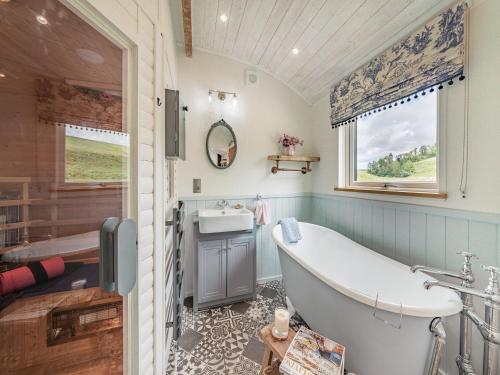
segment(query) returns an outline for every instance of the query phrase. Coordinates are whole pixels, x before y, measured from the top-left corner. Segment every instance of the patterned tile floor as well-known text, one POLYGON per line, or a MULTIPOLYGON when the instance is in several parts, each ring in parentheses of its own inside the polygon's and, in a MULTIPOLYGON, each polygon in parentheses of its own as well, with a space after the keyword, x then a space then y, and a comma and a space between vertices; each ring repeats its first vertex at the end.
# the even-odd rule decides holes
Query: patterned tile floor
MULTIPOLYGON (((194 313, 192 306, 192 299, 186 299, 183 318, 183 334, 173 345, 168 363, 167 374, 187 375, 196 374, 208 374, 212 375, 223 374, 233 375, 240 374, 250 375, 259 373, 265 347, 258 335, 261 328, 274 320, 274 311, 276 307, 285 306, 284 293, 279 280, 257 285, 257 299, 211 309, 194 313)), ((304 323, 297 314, 291 320, 291 327, 297 331, 304 323)))

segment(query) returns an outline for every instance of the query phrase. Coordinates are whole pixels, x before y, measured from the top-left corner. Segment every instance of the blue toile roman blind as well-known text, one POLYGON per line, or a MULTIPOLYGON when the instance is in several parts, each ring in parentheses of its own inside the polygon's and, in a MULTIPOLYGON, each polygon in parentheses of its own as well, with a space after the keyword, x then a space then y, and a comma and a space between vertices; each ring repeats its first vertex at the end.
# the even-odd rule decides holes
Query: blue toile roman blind
POLYGON ((397 44, 382 53, 340 81, 333 87, 330 95, 331 115, 331 124, 333 128, 353 122, 359 117, 368 115, 374 112, 409 101, 411 97, 418 97, 419 93, 425 95, 425 90, 434 91, 434 87, 442 88, 442 83, 446 82, 453 85, 453 78, 459 77, 464 80, 464 64, 465 56, 464 35, 466 4, 458 3, 443 12, 397 44))

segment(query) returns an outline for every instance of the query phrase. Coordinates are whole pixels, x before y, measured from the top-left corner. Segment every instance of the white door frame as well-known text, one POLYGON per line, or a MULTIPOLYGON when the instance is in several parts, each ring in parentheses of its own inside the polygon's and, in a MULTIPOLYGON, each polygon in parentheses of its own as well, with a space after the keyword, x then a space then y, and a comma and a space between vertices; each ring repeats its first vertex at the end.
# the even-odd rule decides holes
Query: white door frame
MULTIPOLYGON (((129 181, 127 198, 128 216, 138 222, 138 204, 139 198, 138 175, 139 160, 138 153, 139 144, 138 121, 139 98, 138 93, 138 39, 137 30, 122 30, 93 6, 89 0, 58 0, 62 3, 123 50, 126 63, 123 70, 123 81, 127 83, 124 93, 126 101, 127 127, 130 139, 129 161, 129 181)), ((139 325, 138 318, 138 290, 136 281, 136 285, 129 295, 123 299, 124 307, 124 322, 123 326, 124 340, 123 352, 124 374, 139 374, 138 344, 139 334, 138 329, 139 325)), ((107 5, 112 6, 111 1, 107 5)))
POLYGON ((165 313, 166 287, 165 283, 166 267, 166 245, 165 236, 166 204, 168 197, 165 196, 165 115, 166 99, 164 93, 166 87, 164 73, 164 50, 163 37, 160 24, 156 23, 154 29, 155 45, 155 67, 154 71, 155 77, 155 95, 163 103, 155 105, 154 154, 154 223, 155 239, 154 262, 154 351, 155 375, 163 375, 166 371, 168 351, 171 349, 166 347, 166 322, 167 318, 165 313))

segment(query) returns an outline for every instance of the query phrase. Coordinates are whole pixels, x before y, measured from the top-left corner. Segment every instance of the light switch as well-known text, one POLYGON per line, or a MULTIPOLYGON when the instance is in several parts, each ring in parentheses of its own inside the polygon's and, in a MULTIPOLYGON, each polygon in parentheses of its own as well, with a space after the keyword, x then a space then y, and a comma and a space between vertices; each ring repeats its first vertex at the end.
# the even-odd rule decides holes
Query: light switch
POLYGON ((197 178, 199 179, 193 179, 193 193, 201 193, 201 179, 197 178))

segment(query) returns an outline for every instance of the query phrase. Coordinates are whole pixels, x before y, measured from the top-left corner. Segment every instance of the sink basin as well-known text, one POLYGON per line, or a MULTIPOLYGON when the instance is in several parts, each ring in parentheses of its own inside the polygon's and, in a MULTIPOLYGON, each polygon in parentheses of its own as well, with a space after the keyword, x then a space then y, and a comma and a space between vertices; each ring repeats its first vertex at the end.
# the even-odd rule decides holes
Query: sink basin
POLYGON ((254 216, 253 212, 245 208, 236 209, 234 208, 226 208, 224 209, 202 209, 198 211, 199 225, 199 229, 200 233, 213 233, 224 232, 239 231, 252 230, 254 224, 253 220, 254 216))

